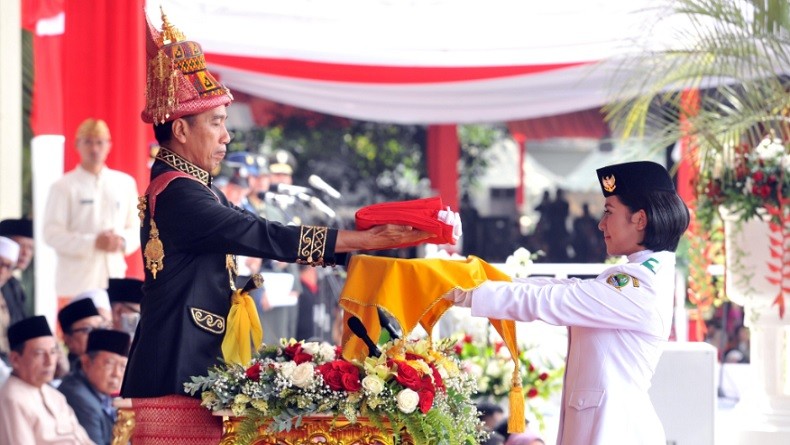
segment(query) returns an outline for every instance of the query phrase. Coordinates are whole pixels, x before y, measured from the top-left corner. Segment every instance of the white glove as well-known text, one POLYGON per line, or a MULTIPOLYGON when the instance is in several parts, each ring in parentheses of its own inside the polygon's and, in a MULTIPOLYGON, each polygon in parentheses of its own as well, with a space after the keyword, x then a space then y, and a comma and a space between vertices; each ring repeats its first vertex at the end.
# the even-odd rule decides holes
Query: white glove
POLYGON ((452 211, 448 205, 447 210, 442 210, 438 211, 437 219, 441 222, 447 225, 453 226, 453 232, 452 236, 456 242, 461 237, 462 233, 462 224, 460 216, 458 213, 452 211))
POLYGON ((443 298, 447 300, 452 302, 455 306, 466 307, 471 307, 472 303, 472 299, 473 291, 466 291, 456 288, 455 288, 445 294, 444 294, 443 298))

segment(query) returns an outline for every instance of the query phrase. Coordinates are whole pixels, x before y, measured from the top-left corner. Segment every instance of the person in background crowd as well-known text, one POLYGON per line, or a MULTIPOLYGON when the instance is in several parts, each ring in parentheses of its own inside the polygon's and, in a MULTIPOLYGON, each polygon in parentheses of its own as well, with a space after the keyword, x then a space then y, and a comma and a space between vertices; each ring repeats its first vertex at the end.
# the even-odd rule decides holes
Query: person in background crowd
POLYGON ((58 345, 44 316, 35 316, 18 322, 11 326, 8 333, 11 346, 12 375, 0 389, 0 445, 19 445, 23 444, 48 445, 83 445, 94 444, 78 421, 74 412, 62 394, 48 384, 54 377, 58 352, 58 345))
POLYGON ((9 238, 19 244, 20 250, 16 266, 14 272, 19 275, 19 280, 16 276, 12 276, 0 291, 6 296, 6 300, 14 300, 13 305, 20 307, 19 313, 23 314, 21 318, 25 318, 32 310, 32 303, 31 298, 34 294, 34 282, 30 265, 33 260, 35 247, 33 236, 33 224, 31 219, 7 219, 0 222, 0 236, 9 238))
POLYGON ((116 419, 116 410, 112 405, 112 397, 119 392, 127 361, 130 344, 130 335, 124 332, 100 329, 92 331, 88 336, 86 352, 80 357, 81 369, 73 371, 65 377, 58 388, 74 411, 80 424, 95 443, 102 445, 110 445, 113 438, 112 430, 116 419))
POLYGON ((142 290, 143 281, 138 279, 130 278, 122 278, 120 279, 109 279, 109 286, 107 291, 109 296, 112 311, 113 329, 128 333, 132 338, 140 318, 140 314, 141 310, 140 305, 143 295, 142 290))
POLYGON ((196 398, 187 397, 182 386, 194 376, 204 375, 220 356, 238 270, 234 255, 244 255, 319 266, 330 266, 344 261, 343 253, 359 250, 375 250, 427 240, 430 234, 407 226, 382 225, 363 231, 338 230, 319 226, 286 226, 267 220, 230 204, 222 193, 213 186, 211 174, 221 163, 231 138, 226 128, 227 109, 234 97, 205 68, 205 60, 199 43, 189 40, 163 16, 161 32, 148 22, 146 50, 149 67, 143 121, 151 124, 161 148, 151 169, 151 182, 141 202, 143 256, 146 265, 141 317, 132 346, 121 395, 131 399, 136 423, 132 440, 135 445, 183 443, 216 445, 222 434, 221 419, 211 415, 196 398))
POLYGON ((749 328, 741 325, 736 327, 734 337, 728 346, 727 350, 723 355, 723 362, 728 363, 750 363, 750 333, 749 328))
POLYGON ((489 434, 489 438, 482 444, 487 445, 503 445, 505 442, 505 438, 503 435, 496 431, 497 426, 501 423, 505 416, 503 408, 495 403, 487 402, 481 402, 477 404, 478 416, 483 423, 483 427, 489 434))
POLYGON ((676 192, 672 179, 664 167, 654 162, 632 162, 599 168, 597 174, 605 200, 604 214, 598 225, 610 255, 628 255, 628 263, 613 266, 594 279, 557 279, 541 277, 518 279, 513 282, 486 281, 471 291, 455 289, 444 296, 459 306, 471 307, 472 316, 523 321, 541 320, 550 324, 569 327, 569 341, 557 444, 562 445, 600 445, 614 443, 652 445, 665 445, 666 440, 662 425, 651 403, 648 390, 661 353, 661 344, 667 341, 672 327, 675 274, 675 250, 689 223, 689 210, 676 192))
POLYGON ((61 309, 58 314, 58 322, 63 332, 64 342, 68 350, 69 371, 74 371, 80 367, 79 357, 86 352, 88 336, 93 330, 99 329, 105 326, 104 321, 93 302, 90 298, 85 298, 71 303, 61 309))
POLYGON ((597 263, 604 262, 606 258, 606 250, 602 239, 598 234, 598 222, 590 213, 589 204, 585 203, 582 206, 582 214, 573 221, 572 245, 574 252, 574 262, 581 263, 597 263))
POLYGON ((82 292, 73 298, 72 303, 84 299, 90 299, 93 303, 102 319, 102 326, 112 326, 113 322, 113 315, 108 292, 104 289, 93 289, 82 292))
POLYGON ((108 168, 105 163, 112 145, 109 128, 103 120, 90 118, 84 121, 79 127, 76 134, 76 146, 80 156, 80 164, 53 184, 50 190, 43 219, 44 241, 56 250, 57 260, 55 283, 57 295, 66 301, 83 291, 107 288, 109 278, 123 278, 127 267, 124 257, 139 249, 139 228, 136 181, 128 174, 108 168))
MULTIPOLYGON (((9 326, 23 317, 13 295, 6 296, 4 292, 0 292, 0 358, 8 363, 8 356, 10 349, 7 333, 9 326)), ((20 245, 6 237, 0 237, 0 288, 4 289, 4 285, 10 280, 12 271, 16 265, 20 249, 20 245)))

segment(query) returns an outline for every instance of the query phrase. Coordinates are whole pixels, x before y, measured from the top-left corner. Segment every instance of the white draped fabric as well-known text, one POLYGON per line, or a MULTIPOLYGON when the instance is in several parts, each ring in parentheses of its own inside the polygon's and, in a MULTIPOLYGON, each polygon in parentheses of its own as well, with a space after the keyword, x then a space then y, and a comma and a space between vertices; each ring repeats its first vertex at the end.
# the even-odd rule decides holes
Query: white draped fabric
POLYGON ((611 95, 610 77, 619 59, 640 47, 635 42, 645 35, 660 14, 654 5, 668 3, 660 0, 570 0, 549 3, 522 0, 150 0, 146 10, 155 26, 160 25, 160 3, 171 22, 191 39, 201 43, 210 67, 231 89, 283 103, 331 114, 372 121, 432 124, 504 121, 559 114, 599 106, 611 95))

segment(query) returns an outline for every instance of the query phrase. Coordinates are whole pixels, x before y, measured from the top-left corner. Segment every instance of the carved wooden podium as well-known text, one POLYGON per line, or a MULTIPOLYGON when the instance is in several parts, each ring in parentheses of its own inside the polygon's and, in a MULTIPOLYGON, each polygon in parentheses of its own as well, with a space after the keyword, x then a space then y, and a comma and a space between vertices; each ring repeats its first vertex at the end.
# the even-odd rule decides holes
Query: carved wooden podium
MULTIPOLYGON (((339 445, 394 445, 395 441, 391 429, 387 428, 382 429, 372 424, 367 418, 360 417, 355 424, 343 418, 335 419, 331 416, 312 416, 303 418, 300 427, 286 432, 274 433, 268 432, 263 427, 259 429, 258 435, 249 445, 291 445, 314 444, 339 445)), ((236 435, 242 418, 224 416, 223 425, 223 434, 219 445, 229 445, 236 444, 236 435)), ((406 445, 414 445, 408 435, 401 433, 400 438, 400 443, 406 445)))

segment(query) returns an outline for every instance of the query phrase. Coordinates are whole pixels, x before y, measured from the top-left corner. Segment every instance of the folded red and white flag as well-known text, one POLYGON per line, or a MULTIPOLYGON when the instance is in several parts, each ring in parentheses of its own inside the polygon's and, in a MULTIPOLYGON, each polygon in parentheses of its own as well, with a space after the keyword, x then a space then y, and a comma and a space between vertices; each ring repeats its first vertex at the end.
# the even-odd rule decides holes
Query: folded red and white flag
POLYGON ((449 206, 444 208, 441 197, 431 197, 422 199, 374 204, 360 209, 355 214, 356 227, 360 230, 365 230, 377 225, 392 224, 407 225, 431 233, 434 237, 419 242, 403 245, 397 247, 406 247, 423 243, 440 244, 455 244, 462 234, 462 226, 461 219, 458 213, 451 210, 449 206))

